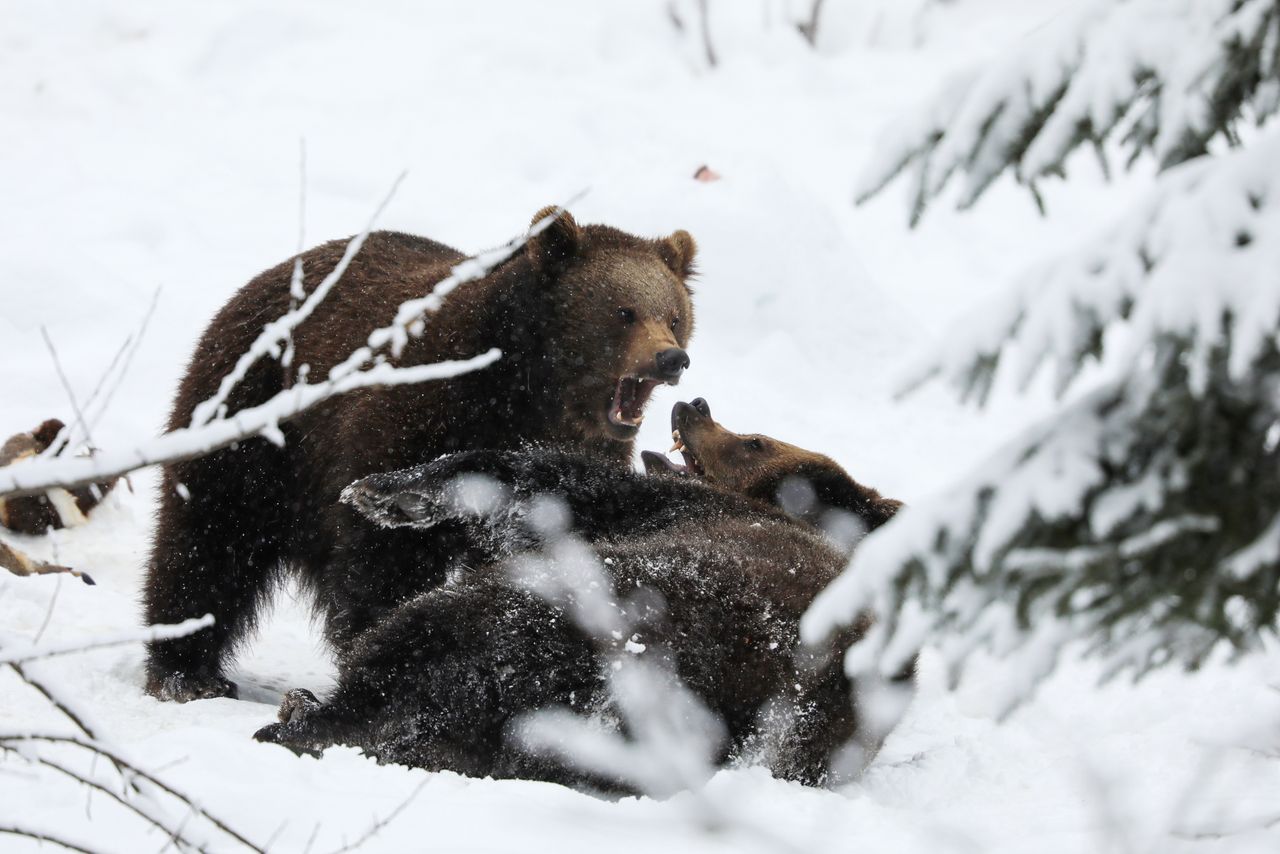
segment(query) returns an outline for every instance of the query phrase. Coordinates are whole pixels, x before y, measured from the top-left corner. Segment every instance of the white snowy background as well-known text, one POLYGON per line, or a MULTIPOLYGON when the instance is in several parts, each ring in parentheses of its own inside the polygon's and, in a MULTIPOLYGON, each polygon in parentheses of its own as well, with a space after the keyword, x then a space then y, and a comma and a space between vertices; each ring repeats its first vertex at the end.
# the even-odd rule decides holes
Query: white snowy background
MULTIPOLYGON (((0 15, 0 438, 70 412, 39 331, 45 325, 77 393, 86 396, 160 288, 158 307, 127 375, 92 434, 97 446, 116 449, 158 434, 196 336, 236 287, 295 251, 299 226, 299 140, 306 145, 305 235, 308 245, 358 232, 401 169, 410 173, 378 226, 424 234, 474 252, 516 235, 537 209, 589 188, 573 215, 649 235, 686 227, 700 243, 693 364, 680 388, 655 396, 640 446, 664 448, 670 403, 704 395, 727 427, 767 433, 832 455, 859 479, 909 503, 937 493, 1050 406, 1048 376, 1022 397, 1000 388, 985 411, 963 409, 937 387, 895 401, 897 381, 918 355, 956 332, 955 321, 1042 258, 1102 230, 1153 180, 1149 165, 1105 181, 1087 152, 1071 160, 1070 181, 1042 185, 1048 217, 1006 177, 969 213, 937 204, 913 232, 901 189, 854 208, 854 184, 884 127, 969 63, 991 58, 1073 4, 1056 2, 831 0, 817 51, 782 22, 783 3, 744 2, 760 14, 711 17, 719 67, 707 70, 697 40, 678 36, 662 2, 397 2, 49 3, 3 1, 0 15), (705 162, 724 177, 708 185, 690 177, 705 162)), ((805 789, 752 768, 721 771, 706 792, 743 820, 708 832, 690 796, 608 802, 543 783, 480 780, 377 765, 351 750, 333 749, 318 761, 250 740, 289 687, 328 687, 333 669, 303 604, 284 594, 262 632, 236 663, 241 699, 163 705, 142 694, 141 649, 127 646, 30 665, 63 687, 103 736, 269 850, 329 852, 356 838, 418 790, 404 810, 364 844, 365 850, 522 851, 768 850, 934 852, 1275 851, 1280 762, 1257 748, 1280 723, 1276 650, 1190 675, 1162 671, 1137 684, 1096 685, 1099 665, 1067 662, 1026 705, 998 721, 1001 668, 978 663, 955 693, 926 653, 913 706, 864 778, 836 791, 805 789)), ((154 474, 139 473, 82 527, 45 538, 11 538, 21 549, 91 572, 95 588, 69 578, 0 578, 0 644, 34 638, 69 640, 135 626, 154 497, 154 474)), ((0 815, 104 851, 159 850, 167 840, 112 803, 7 756, 0 759, 0 815)), ((58 715, 7 671, 0 671, 0 731, 68 731, 58 715)), ((0 850, 25 850, 33 844, 0 836, 0 850)))

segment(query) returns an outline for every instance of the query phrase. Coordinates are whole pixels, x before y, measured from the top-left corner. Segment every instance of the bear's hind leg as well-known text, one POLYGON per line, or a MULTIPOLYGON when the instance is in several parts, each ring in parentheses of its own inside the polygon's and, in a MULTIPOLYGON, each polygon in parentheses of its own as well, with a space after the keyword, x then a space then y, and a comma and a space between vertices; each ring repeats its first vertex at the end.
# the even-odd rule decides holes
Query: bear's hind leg
POLYGON ((236 686, 223 675, 223 665, 235 645, 253 628, 260 607, 282 572, 281 532, 289 525, 279 494, 286 483, 282 467, 266 448, 254 448, 248 442, 237 449, 219 451, 203 459, 173 466, 165 472, 155 538, 143 594, 146 624, 171 624, 212 613, 215 624, 185 637, 148 643, 146 692, 160 699, 177 701, 236 696, 236 686), (227 472, 250 474, 228 478, 227 472))

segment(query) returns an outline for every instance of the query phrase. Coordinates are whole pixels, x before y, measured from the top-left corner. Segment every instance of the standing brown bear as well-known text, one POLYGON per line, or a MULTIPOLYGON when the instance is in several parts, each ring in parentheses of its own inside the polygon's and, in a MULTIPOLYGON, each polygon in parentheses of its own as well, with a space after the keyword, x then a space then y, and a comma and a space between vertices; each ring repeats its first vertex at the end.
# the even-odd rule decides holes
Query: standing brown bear
MULTIPOLYGON (((566 212, 483 279, 454 290, 395 362, 403 366, 466 358, 497 346, 503 357, 491 367, 444 381, 357 391, 330 400, 284 425, 283 448, 256 437, 202 458, 170 465, 164 469, 156 534, 143 596, 147 623, 171 623, 212 612, 216 624, 186 638, 149 645, 146 690, 157 698, 183 701, 236 694, 222 669, 234 647, 253 627, 264 599, 288 570, 313 592, 331 643, 337 650, 404 600, 443 581, 451 561, 466 556, 466 533, 446 525, 436 530, 440 548, 424 550, 420 535, 405 549, 400 531, 380 531, 338 500, 343 487, 368 474, 398 469, 461 450, 537 444, 563 446, 622 465, 628 461, 649 394, 660 383, 676 383, 689 362, 685 349, 694 325, 689 286, 696 244, 686 231, 652 241, 601 225, 580 226, 566 212)), ((392 232, 372 233, 338 285, 294 335, 294 363, 321 377, 364 342, 371 330, 389 323, 401 302, 424 295, 466 256, 427 238, 392 232)), ((291 260, 260 274, 239 291, 215 317, 197 346, 174 402, 169 430, 188 425, 195 405, 209 398, 264 326, 290 307, 291 260)), ((230 413, 263 402, 290 384, 291 370, 265 357, 255 364, 227 400, 230 413)), ((337 265, 347 241, 333 241, 303 254, 304 286, 309 292, 337 265)), ((535 223, 555 212, 549 207, 534 216, 535 223)))

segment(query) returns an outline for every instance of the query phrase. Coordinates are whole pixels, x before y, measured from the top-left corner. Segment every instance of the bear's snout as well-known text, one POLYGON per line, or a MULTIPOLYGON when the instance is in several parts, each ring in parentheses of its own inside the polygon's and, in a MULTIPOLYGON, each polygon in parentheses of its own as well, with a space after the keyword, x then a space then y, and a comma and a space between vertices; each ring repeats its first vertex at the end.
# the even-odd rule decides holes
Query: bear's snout
POLYGON ((677 402, 672 408, 671 423, 672 429, 676 431, 687 431, 705 419, 709 419, 709 406, 700 398, 692 403, 684 402, 677 402), (699 401, 702 405, 698 406, 699 401))
POLYGON ((684 349, 676 347, 657 352, 655 359, 657 371, 660 378, 667 380, 678 380, 684 370, 690 366, 690 358, 684 349))

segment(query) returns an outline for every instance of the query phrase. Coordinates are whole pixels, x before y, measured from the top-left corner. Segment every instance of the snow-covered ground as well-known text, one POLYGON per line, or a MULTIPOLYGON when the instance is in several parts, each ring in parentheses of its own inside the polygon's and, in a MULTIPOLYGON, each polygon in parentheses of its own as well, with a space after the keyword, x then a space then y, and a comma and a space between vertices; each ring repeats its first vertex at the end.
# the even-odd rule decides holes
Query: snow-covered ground
MULTIPOLYGON (((681 387, 656 396, 640 444, 665 448, 667 409, 675 399, 704 395, 729 427, 768 433, 833 455, 858 478, 910 503, 939 490, 1049 405, 1042 386, 1023 399, 1001 392, 986 412, 963 411, 939 388, 894 401, 895 378, 967 308, 1048 252, 1104 226, 1151 177, 1141 169, 1106 186, 1085 157, 1068 183, 1043 187, 1051 216, 1039 218, 1029 197, 1004 180, 967 215, 938 206, 910 232, 900 189, 855 209, 851 190, 881 127, 969 61, 986 58, 1071 3, 963 0, 920 12, 922 2, 833 2, 832 30, 816 52, 769 15, 712 18, 720 67, 703 69, 697 41, 678 38, 662 2, 228 2, 195 6, 147 0, 113 8, 91 2, 5 2, 0 40, 0 438, 69 410, 38 330, 47 327, 77 393, 87 395, 160 286, 159 304, 129 372, 92 435, 97 446, 117 449, 156 434, 196 336, 219 305, 250 276, 294 252, 299 228, 299 139, 306 142, 306 243, 357 232, 402 168, 410 173, 379 225, 428 235, 472 251, 498 244, 522 229, 535 210, 589 187, 574 216, 648 234, 688 228, 700 244, 693 365, 681 387), (725 177, 707 185, 690 177, 705 162, 725 177)), ((706 792, 743 819, 728 828, 705 830, 692 799, 604 801, 545 784, 469 779, 376 765, 347 749, 308 759, 249 740, 289 687, 326 688, 333 670, 302 605, 286 595, 237 666, 242 699, 163 705, 141 694, 141 650, 114 648, 30 665, 63 687, 103 736, 271 850, 334 851, 416 793, 409 805, 365 844, 368 850, 567 851, 697 850, 1056 851, 1275 850, 1276 836, 1257 825, 1279 812, 1280 763, 1257 751, 1280 718, 1280 695, 1271 684, 1280 652, 1099 689, 1094 666, 1068 662, 1028 704, 1000 723, 991 717, 1002 674, 997 665, 982 666, 954 693, 926 655, 914 704, 865 778, 833 793, 775 781, 757 768, 720 772, 706 792)), ((155 477, 139 473, 81 528, 15 544, 90 572, 99 584, 0 576, 0 643, 35 637, 69 639, 136 626, 155 477)), ((166 841, 112 803, 9 756, 0 761, 0 818, 56 831, 95 850, 134 851, 166 841)), ((0 672, 0 730, 66 731, 46 701, 0 672)), ((0 851, 26 845, 0 835, 0 851)))

